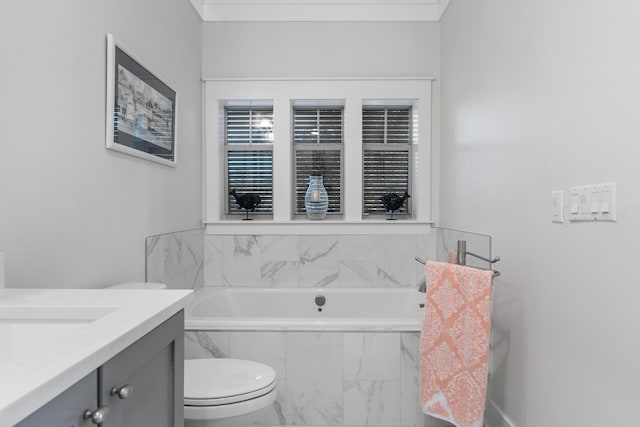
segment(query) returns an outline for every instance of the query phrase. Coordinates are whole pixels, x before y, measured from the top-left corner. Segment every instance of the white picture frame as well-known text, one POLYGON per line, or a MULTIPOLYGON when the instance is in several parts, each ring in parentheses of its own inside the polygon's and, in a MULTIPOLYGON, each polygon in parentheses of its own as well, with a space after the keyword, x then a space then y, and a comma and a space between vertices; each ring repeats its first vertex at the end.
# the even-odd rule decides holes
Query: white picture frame
POLYGON ((176 129, 177 93, 147 67, 135 56, 114 40, 112 34, 107 34, 107 71, 106 94, 106 148, 168 166, 175 167, 177 162, 176 129))

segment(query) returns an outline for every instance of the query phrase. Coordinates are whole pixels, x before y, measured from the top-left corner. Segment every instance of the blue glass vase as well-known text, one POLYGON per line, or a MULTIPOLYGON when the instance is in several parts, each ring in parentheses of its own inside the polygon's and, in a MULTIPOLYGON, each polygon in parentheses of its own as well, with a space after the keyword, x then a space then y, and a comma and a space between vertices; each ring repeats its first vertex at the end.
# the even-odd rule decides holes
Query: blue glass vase
POLYGON ((305 207, 308 218, 312 220, 321 220, 325 218, 328 210, 328 194, 323 184, 323 176, 309 176, 310 183, 305 195, 305 207))

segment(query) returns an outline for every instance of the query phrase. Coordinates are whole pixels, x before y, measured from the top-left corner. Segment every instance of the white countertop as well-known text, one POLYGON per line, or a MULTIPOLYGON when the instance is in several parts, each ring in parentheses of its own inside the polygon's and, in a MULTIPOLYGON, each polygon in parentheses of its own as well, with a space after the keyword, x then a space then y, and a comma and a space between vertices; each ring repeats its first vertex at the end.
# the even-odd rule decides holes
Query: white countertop
POLYGON ((13 425, 40 407, 185 307, 192 292, 187 290, 75 289, 0 289, 0 426, 13 425))

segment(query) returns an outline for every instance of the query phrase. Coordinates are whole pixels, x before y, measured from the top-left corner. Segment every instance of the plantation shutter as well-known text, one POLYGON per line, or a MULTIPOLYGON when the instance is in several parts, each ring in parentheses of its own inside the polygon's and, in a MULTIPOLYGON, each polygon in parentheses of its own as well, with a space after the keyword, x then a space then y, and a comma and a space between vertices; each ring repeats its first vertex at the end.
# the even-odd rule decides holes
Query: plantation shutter
MULTIPOLYGON (((412 112, 410 106, 386 107, 368 107, 363 107, 362 118, 363 156, 363 215, 385 214, 386 211, 381 201, 382 195, 386 193, 395 193, 401 197, 405 191, 411 193, 410 185, 411 167, 411 152, 412 148, 411 139, 412 112)), ((406 201, 401 209, 397 210, 396 214, 410 214, 410 202, 406 201)))
POLYGON ((227 207, 226 212, 231 215, 247 213, 244 209, 240 207, 233 196, 228 193, 234 190, 239 194, 253 193, 260 196, 261 201, 254 213, 259 214, 271 214, 273 210, 273 155, 272 151, 273 135, 273 108, 225 107, 225 141, 227 193, 226 202, 227 207))
POLYGON ((319 108, 301 107, 293 107, 293 137, 295 156, 295 214, 305 214, 304 197, 309 184, 309 175, 323 175, 323 183, 327 191, 329 199, 328 214, 341 214, 342 182, 343 120, 343 107, 323 107, 319 108))

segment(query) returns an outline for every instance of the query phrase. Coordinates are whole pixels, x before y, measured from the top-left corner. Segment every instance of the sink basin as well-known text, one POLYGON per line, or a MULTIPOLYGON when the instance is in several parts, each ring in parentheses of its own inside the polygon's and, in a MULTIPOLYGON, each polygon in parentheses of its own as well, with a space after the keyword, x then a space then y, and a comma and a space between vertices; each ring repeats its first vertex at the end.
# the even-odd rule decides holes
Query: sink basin
POLYGON ((10 306, 0 307, 0 324, 35 324, 45 323, 49 324, 80 323, 89 323, 111 313, 117 309, 117 307, 89 307, 67 306, 30 306, 10 306))
POLYGON ((45 350, 61 338, 75 332, 97 320, 117 310, 117 307, 59 306, 28 305, 30 306, 11 305, 7 306, 0 306, 0 341, 4 350, 0 353, 0 366, 9 361, 36 354, 46 354, 45 350))

